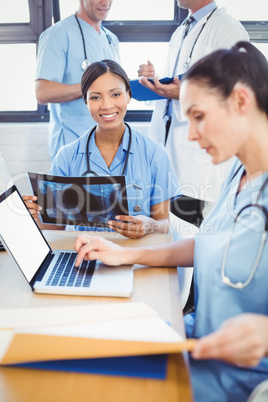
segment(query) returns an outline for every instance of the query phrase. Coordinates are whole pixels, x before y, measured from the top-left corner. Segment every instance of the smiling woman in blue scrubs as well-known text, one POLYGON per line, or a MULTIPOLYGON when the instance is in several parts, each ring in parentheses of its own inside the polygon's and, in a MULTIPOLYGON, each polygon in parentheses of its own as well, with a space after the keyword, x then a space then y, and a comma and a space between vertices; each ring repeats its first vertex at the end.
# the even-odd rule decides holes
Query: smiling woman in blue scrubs
MULTIPOLYGON (((63 176, 81 176, 85 174, 89 176, 112 176, 125 175, 128 202, 129 216, 118 216, 116 220, 108 222, 110 229, 131 238, 139 238, 148 233, 165 233, 169 231, 169 209, 170 199, 178 194, 177 182, 164 147, 133 130, 123 122, 131 96, 131 91, 127 75, 119 64, 111 60, 104 60, 91 64, 84 73, 81 81, 82 95, 90 113, 96 123, 95 129, 90 129, 76 141, 61 148, 54 159, 49 174, 63 176)), ((86 230, 90 228, 78 226, 77 230, 86 230)))
POLYGON ((198 339, 190 361, 191 377, 195 402, 245 402, 253 389, 268 377, 268 245, 267 237, 268 223, 268 64, 266 59, 250 42, 240 42, 231 49, 216 51, 193 65, 185 75, 181 88, 180 97, 183 110, 189 121, 189 140, 198 142, 201 148, 211 156, 213 163, 219 164, 234 156, 237 158, 224 184, 219 201, 203 222, 195 238, 172 243, 161 247, 126 249, 97 237, 92 238, 78 237, 75 248, 78 252, 77 264, 84 258, 97 258, 112 265, 136 263, 151 266, 194 266, 195 296, 195 313, 184 316, 187 336, 198 339))

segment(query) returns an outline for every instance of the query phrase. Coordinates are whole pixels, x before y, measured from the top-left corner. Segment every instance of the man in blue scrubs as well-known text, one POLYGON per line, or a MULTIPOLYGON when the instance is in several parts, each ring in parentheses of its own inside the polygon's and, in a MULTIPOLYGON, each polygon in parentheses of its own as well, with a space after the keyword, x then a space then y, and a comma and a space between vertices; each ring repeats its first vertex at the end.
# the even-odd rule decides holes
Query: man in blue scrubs
POLYGON ((49 147, 49 156, 53 159, 60 147, 75 140, 91 127, 94 123, 82 98, 80 85, 81 77, 86 66, 85 59, 90 63, 104 59, 110 59, 119 62, 118 38, 111 32, 102 26, 102 21, 106 19, 113 0, 79 0, 79 8, 76 13, 50 27, 41 34, 38 47, 36 82, 36 97, 39 104, 51 103, 50 110, 49 147))

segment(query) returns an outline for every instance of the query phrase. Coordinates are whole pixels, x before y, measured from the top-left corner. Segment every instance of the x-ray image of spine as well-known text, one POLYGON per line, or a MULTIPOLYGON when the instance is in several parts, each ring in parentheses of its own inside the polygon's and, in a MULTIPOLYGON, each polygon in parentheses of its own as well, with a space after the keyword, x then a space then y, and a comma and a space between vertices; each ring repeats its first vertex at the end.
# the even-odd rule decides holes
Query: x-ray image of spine
POLYGON ((89 199, 89 203, 87 206, 87 217, 89 222, 98 222, 107 223, 109 219, 113 219, 120 212, 120 208, 118 204, 121 204, 122 202, 120 190, 120 185, 116 184, 96 184, 88 186, 86 184, 84 189, 90 193, 89 199))
POLYGON ((39 180, 38 185, 38 200, 43 207, 45 212, 47 221, 58 224, 62 224, 84 226, 106 226, 109 219, 114 219, 116 215, 128 213, 123 206, 125 204, 122 195, 122 184, 113 182, 111 177, 111 182, 107 180, 108 182, 100 184, 80 184, 79 181, 76 183, 43 180, 39 180))

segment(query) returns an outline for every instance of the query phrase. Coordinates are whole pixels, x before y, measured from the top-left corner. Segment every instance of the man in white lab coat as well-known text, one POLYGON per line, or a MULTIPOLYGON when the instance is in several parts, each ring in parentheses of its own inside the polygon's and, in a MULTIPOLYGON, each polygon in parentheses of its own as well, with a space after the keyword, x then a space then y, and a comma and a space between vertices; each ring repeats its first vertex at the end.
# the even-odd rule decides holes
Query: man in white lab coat
POLYGON ((171 37, 166 65, 163 76, 174 77, 173 83, 166 85, 161 84, 155 76, 154 66, 149 62, 140 66, 138 71, 142 84, 159 94, 172 100, 157 100, 150 127, 149 136, 165 145, 178 179, 182 194, 187 197, 179 198, 172 207, 171 211, 176 215, 198 226, 203 218, 203 213, 213 205, 219 196, 222 183, 229 169, 230 163, 226 162, 217 166, 213 165, 210 156, 200 148, 197 142, 191 142, 187 140, 188 130, 188 122, 181 113, 179 97, 180 81, 176 76, 184 74, 194 62, 211 52, 219 48, 228 48, 241 40, 249 40, 248 35, 242 24, 226 13, 225 8, 218 8, 216 2, 211 0, 177 0, 178 6, 189 10, 189 16, 195 17, 188 27, 185 22, 178 27, 171 37), (155 78, 155 85, 149 82, 146 78, 155 78))

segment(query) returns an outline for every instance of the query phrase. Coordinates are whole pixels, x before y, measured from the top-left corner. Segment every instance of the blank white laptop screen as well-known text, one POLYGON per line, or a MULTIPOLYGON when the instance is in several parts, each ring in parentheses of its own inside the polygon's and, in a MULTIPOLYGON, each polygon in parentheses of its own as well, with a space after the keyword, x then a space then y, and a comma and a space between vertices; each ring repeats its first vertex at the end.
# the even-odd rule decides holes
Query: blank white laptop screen
POLYGON ((37 270, 39 268, 49 252, 50 249, 28 211, 26 210, 23 202, 17 191, 14 192, 0 203, 0 219, 1 223, 0 228, 0 232, 5 244, 7 244, 10 252, 17 262, 29 282, 31 281, 37 270))
POLYGON ((6 248, 14 259, 32 288, 35 292, 44 293, 102 296, 125 297, 129 297, 133 288, 133 265, 112 267, 103 264, 99 261, 84 261, 79 268, 73 266, 76 256, 76 252, 69 250, 54 250, 53 253, 50 247, 26 206, 15 186, 13 186, 4 193, 0 195, 0 234, 6 248))

